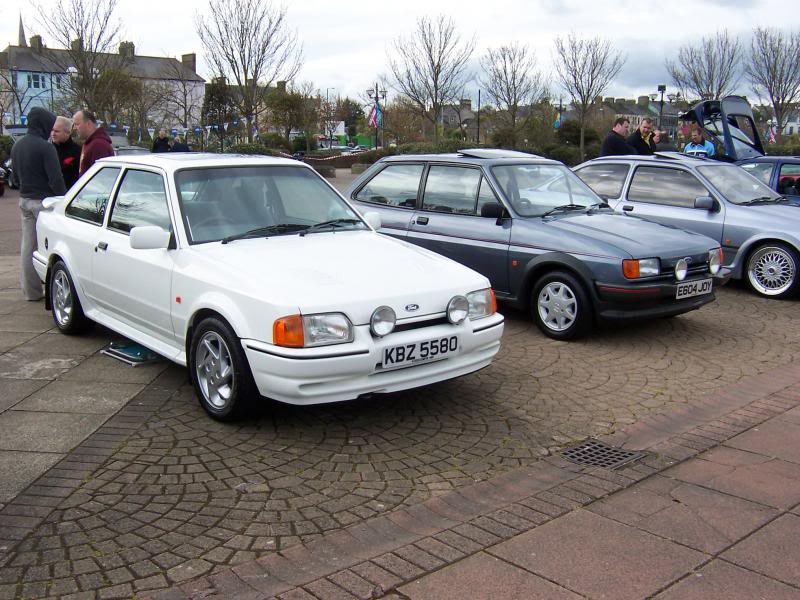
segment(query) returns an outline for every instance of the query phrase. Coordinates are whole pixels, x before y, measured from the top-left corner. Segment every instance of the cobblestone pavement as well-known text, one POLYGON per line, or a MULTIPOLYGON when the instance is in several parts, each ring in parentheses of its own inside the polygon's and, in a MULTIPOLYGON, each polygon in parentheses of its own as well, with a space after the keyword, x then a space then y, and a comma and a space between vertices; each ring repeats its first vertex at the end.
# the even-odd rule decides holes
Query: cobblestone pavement
POLYGON ((107 367, 109 359, 95 352, 111 335, 101 330, 88 340, 65 338, 42 326, 43 306, 15 301, 16 274, 10 260, 0 270, 0 296, 0 385, 12 385, 28 377, 16 367, 25 356, 65 360, 61 367, 38 373, 37 378, 62 389, 63 398, 70 399, 70 382, 99 380, 110 383, 147 385, 113 418, 0 511, 0 539, 10 539, 0 551, 0 598, 56 596, 95 597, 131 597, 307 542, 329 532, 402 507, 408 507, 511 470, 532 465, 553 450, 586 437, 611 433, 656 412, 672 412, 706 393, 799 359, 796 341, 800 328, 796 302, 765 301, 737 286, 720 289, 717 302, 689 315, 631 326, 609 327, 578 343, 555 342, 541 335, 525 314, 508 309, 503 347, 493 366, 479 373, 419 390, 337 405, 299 408, 264 402, 243 422, 227 426, 209 420, 194 399, 183 369, 165 364, 142 371, 107 367), (18 333, 20 323, 39 323, 34 332, 18 333))

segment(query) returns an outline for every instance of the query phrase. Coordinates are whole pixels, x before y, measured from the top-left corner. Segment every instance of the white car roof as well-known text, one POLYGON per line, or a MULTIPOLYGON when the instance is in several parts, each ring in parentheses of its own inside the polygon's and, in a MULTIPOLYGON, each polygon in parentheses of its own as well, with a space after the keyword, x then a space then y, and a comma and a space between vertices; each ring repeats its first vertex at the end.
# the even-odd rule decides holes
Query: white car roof
POLYGON ((204 153, 196 152, 188 153, 159 153, 145 154, 141 153, 109 157, 98 160, 97 163, 110 164, 154 166, 159 167, 167 171, 172 171, 189 167, 245 166, 254 165, 287 165, 306 168, 312 167, 302 162, 291 159, 267 156, 204 153))

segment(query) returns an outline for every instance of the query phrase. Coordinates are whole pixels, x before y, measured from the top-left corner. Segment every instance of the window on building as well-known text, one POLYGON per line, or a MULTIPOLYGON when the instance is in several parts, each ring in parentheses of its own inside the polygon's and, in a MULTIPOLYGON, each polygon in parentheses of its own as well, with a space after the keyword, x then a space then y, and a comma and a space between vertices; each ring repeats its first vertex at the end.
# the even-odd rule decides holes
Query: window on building
POLYGON ((40 74, 36 73, 27 73, 27 82, 28 88, 38 89, 45 88, 43 78, 40 74))

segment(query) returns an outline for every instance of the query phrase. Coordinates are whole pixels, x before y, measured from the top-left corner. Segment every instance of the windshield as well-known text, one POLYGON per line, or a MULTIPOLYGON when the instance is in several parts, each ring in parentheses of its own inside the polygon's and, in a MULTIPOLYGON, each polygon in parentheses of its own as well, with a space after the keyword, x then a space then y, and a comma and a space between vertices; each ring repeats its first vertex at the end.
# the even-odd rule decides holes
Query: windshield
POLYGON ((354 223, 339 228, 367 228, 356 213, 314 173, 305 167, 256 165, 237 167, 184 169, 176 173, 175 180, 182 214, 190 244, 216 241, 260 229, 267 235, 284 235, 297 232, 323 222, 344 219, 355 219, 354 223))
POLYGON ((781 196, 754 177, 738 166, 721 164, 698 167, 698 171, 729 201, 736 204, 745 204, 756 199, 778 200, 781 196))
POLYGON ((515 164, 511 165, 494 166, 491 171, 506 197, 520 216, 527 217, 539 217, 557 207, 572 205, 587 207, 604 202, 571 171, 562 165, 546 164, 515 164))

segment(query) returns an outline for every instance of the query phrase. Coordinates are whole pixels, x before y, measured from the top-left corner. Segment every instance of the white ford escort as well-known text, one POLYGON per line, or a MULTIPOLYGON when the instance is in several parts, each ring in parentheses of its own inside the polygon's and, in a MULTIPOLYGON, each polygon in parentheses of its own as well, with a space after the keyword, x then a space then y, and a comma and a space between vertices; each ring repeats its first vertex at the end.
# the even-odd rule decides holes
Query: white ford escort
POLYGON ((375 233, 381 219, 373 213, 363 217, 309 166, 290 159, 200 154, 123 155, 98 161, 64 197, 46 199, 37 224, 38 245, 33 262, 46 287, 46 305, 63 334, 79 333, 93 320, 188 368, 202 407, 215 419, 231 419, 239 413, 248 398, 262 396, 293 404, 313 404, 353 399, 363 395, 399 391, 460 376, 488 366, 499 349, 504 324, 487 278, 430 251, 375 233))

